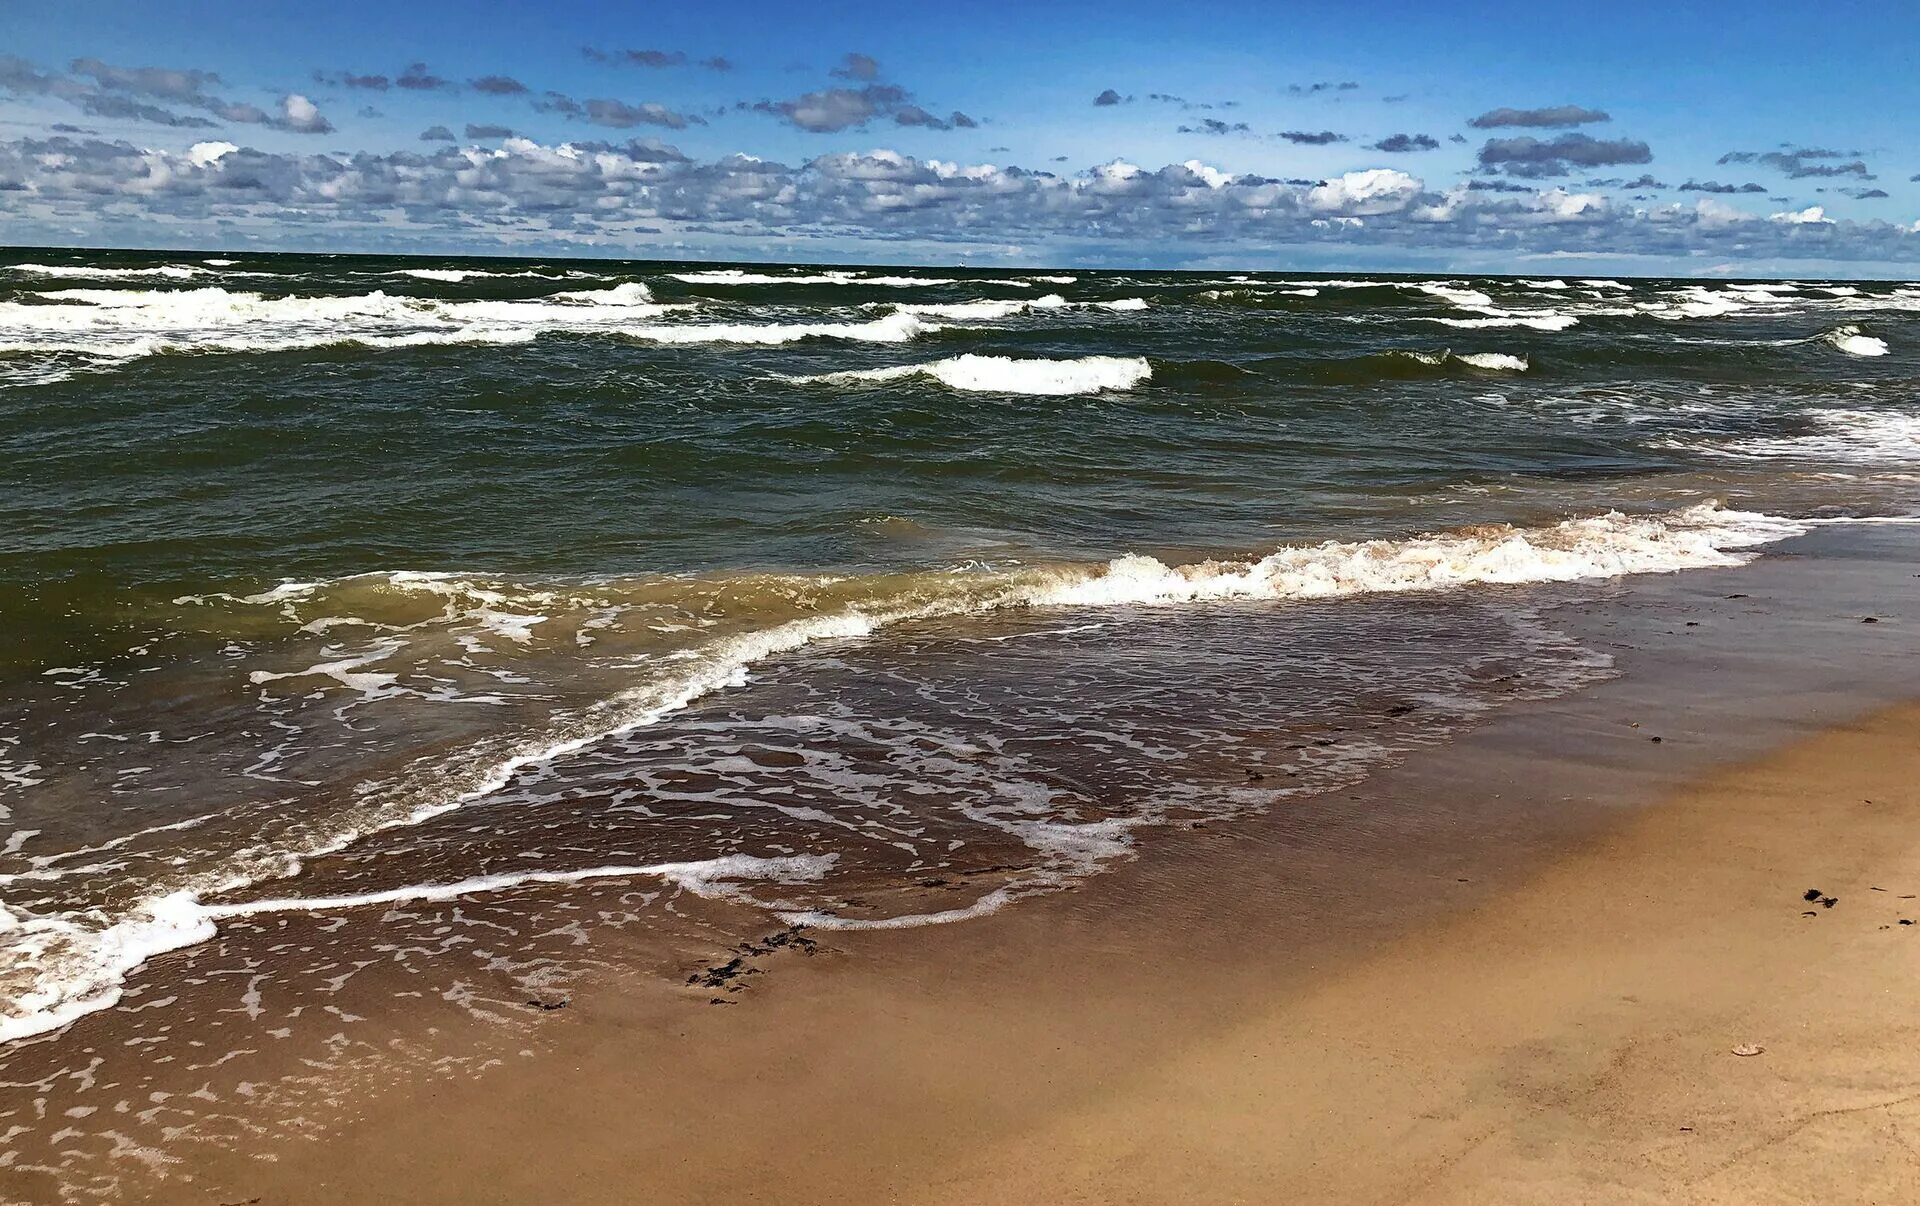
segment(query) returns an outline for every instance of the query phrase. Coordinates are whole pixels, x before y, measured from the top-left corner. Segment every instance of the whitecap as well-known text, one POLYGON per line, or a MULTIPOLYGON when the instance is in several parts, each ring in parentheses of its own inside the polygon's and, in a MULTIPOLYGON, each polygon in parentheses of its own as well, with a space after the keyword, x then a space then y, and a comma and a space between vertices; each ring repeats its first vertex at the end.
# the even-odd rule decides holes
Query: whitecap
POLYGON ((1051 396, 1084 394, 1130 389, 1152 377, 1149 362, 1142 357, 1092 356, 1073 359, 1031 359, 969 354, 927 363, 790 378, 796 381, 810 383, 856 384, 927 377, 957 390, 1051 396))

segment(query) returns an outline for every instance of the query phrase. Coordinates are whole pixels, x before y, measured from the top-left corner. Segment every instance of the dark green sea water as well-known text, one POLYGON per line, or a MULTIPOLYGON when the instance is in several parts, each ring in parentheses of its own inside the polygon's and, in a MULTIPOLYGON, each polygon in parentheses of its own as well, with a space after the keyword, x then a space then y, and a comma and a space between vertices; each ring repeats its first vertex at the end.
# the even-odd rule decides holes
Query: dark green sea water
MULTIPOLYGON (((1540 586, 1740 563, 1815 517, 1907 513, 1920 492, 1920 289, 1909 285, 1050 272, 32 251, 0 256, 0 1038, 93 1024, 245 969, 279 984, 282 1005, 325 997, 349 946, 412 925, 410 973, 462 1005, 564 981, 586 956, 551 935, 656 923, 676 893, 731 897, 815 926, 916 924, 969 917, 1094 873, 1147 830, 1235 816, 1345 782, 1498 706, 1575 688, 1608 670, 1541 618, 1540 586), (485 913, 519 937, 478 972, 467 922, 485 913), (325 921, 288 957, 262 955, 277 934, 325 921), (399 901, 419 910, 370 928, 353 920, 399 901)), ((226 1002, 241 1028, 288 1017, 226 1002)))

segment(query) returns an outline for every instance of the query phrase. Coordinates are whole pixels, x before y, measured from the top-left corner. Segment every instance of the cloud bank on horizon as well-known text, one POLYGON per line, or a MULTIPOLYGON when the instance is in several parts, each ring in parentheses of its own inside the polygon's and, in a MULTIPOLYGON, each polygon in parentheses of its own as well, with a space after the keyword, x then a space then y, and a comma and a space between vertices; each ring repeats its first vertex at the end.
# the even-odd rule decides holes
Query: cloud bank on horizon
MULTIPOLYGON (((26 3, 16 15, 25 31, 0 58, 0 210, 16 243, 342 250, 1180 266, 1534 267, 1553 258, 1676 272, 1793 270, 1802 265, 1906 276, 1920 260, 1920 138, 1889 125, 1886 105, 1838 103, 1838 86, 1773 121, 1778 104, 1735 97, 1718 128, 1679 93, 1649 102, 1644 83, 1615 97, 1570 69, 1483 79, 1469 47, 1357 54, 1349 72, 1290 72, 1249 53, 1248 38, 1180 32, 1186 54, 1144 57, 1019 37, 1022 10, 1010 10, 1004 42, 933 49, 912 29, 866 29, 870 41, 825 52, 830 29, 796 41, 767 28, 733 46, 624 36, 619 13, 590 14, 599 34, 566 42, 527 36, 452 50, 403 37, 257 41, 208 33, 199 57, 133 55, 66 7, 26 3), (1050 74, 968 55, 986 49, 1054 68, 1050 74)), ((1731 65, 1710 85, 1724 92, 1752 85, 1731 65)), ((1906 77, 1881 86, 1920 92, 1906 77)))

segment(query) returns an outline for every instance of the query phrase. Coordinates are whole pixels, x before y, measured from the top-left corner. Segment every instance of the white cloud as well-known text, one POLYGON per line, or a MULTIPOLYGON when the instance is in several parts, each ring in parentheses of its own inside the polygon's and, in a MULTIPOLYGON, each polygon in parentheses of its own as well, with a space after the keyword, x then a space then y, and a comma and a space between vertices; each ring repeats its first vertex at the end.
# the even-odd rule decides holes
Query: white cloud
POLYGON ((187 151, 186 156, 189 162, 196 167, 208 167, 217 162, 224 156, 240 150, 236 144, 224 141, 206 141, 193 144, 187 151))
POLYGON ((1794 225, 1830 225, 1834 222, 1826 216, 1823 207, 1816 205, 1799 211, 1777 212, 1769 216, 1769 220, 1778 223, 1794 225))
POLYGON ((303 95, 295 93, 285 96, 281 102, 283 117, 288 127, 299 132, 326 132, 332 129, 331 125, 311 100, 303 95))
MULTIPOLYGON (((795 166, 736 154, 700 161, 653 139, 545 143, 513 136, 496 147, 432 145, 387 153, 278 153, 207 140, 173 152, 87 137, 0 140, 0 219, 22 238, 52 240, 79 224, 126 241, 196 229, 218 238, 224 224, 257 227, 288 246, 336 246, 344 236, 377 246, 502 246, 540 242, 638 250, 696 246, 781 247, 802 258, 808 246, 950 246, 968 253, 1015 244, 1066 249, 1083 256, 1169 264, 1267 251, 1285 245, 1325 249, 1323 257, 1402 258, 1408 253, 1503 259, 1541 255, 1699 257, 1704 261, 1806 256, 1908 263, 1920 260, 1920 229, 1883 222, 1832 222, 1817 208, 1765 223, 1707 197, 1691 205, 1623 207, 1594 192, 1489 190, 1458 186, 1443 193, 1396 169, 1361 170, 1311 184, 1229 174, 1197 160, 1151 168, 1119 159, 1073 175, 1013 166, 920 159, 888 148, 827 154, 795 166)), ((306 110, 290 105, 286 120, 307 120, 306 110)))
POLYGON ((1304 199, 1308 207, 1323 213, 1341 212, 1349 216, 1366 216, 1396 213, 1407 208, 1420 194, 1423 188, 1422 181, 1404 172, 1384 168, 1351 172, 1323 182, 1309 190, 1304 199))

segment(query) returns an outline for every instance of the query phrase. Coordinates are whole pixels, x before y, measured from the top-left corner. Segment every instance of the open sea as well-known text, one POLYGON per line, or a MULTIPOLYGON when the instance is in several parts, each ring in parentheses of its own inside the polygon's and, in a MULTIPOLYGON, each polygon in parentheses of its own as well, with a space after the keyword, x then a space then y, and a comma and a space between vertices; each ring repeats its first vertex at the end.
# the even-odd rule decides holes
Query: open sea
POLYGON ((1912 513, 1920 493, 1920 288, 1909 284, 1095 272, 33 251, 0 253, 0 1099, 0 1165, 56 1173, 70 1196, 113 1193, 120 1165, 165 1165, 172 1144, 301 1117, 337 1070, 400 1057, 395 1014, 508 1025, 646 932, 726 944, 699 909, 717 901, 784 935, 959 922, 1073 885, 1193 824, 1223 825, 1349 783, 1500 708, 1556 695, 1612 674, 1609 657, 1558 632, 1545 596, 1629 575, 1737 565, 1817 523, 1912 513))

